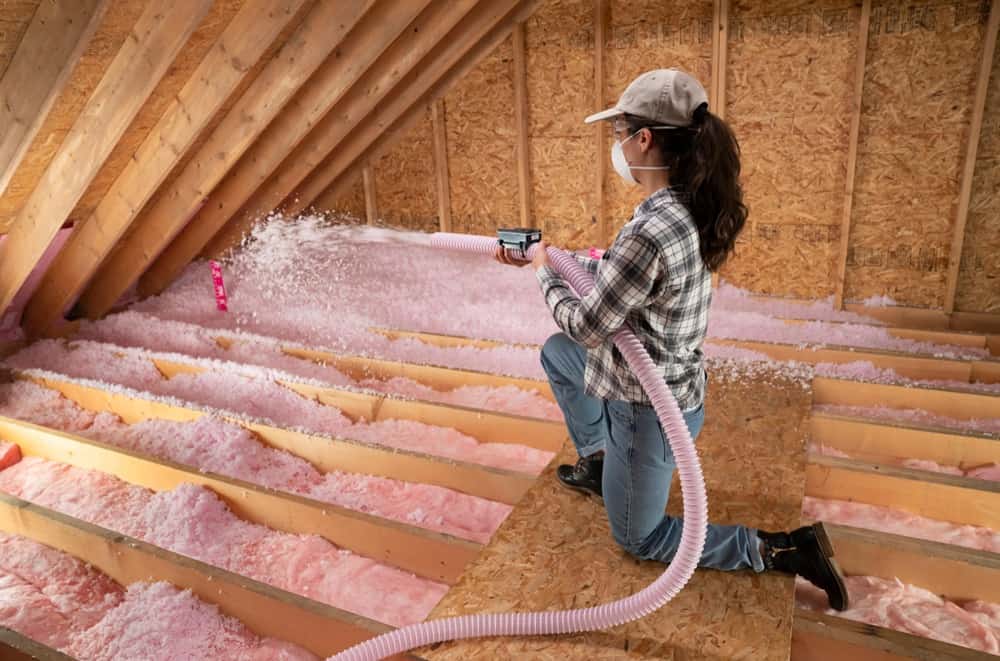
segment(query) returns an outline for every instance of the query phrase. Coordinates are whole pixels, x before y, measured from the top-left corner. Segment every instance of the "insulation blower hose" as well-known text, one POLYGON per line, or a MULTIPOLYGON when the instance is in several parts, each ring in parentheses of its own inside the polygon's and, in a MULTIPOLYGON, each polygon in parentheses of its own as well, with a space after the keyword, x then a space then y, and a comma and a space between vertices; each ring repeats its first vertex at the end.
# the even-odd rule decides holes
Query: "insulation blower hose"
MULTIPOLYGON (((606 629, 641 618, 657 610, 677 595, 694 573, 703 551, 708 525, 705 484, 694 444, 675 399, 656 366, 634 333, 626 327, 618 331, 613 339, 648 395, 665 432, 678 469, 682 491, 684 516, 681 541, 675 557, 661 576, 642 591, 620 600, 589 608, 558 611, 466 615, 429 621, 403 627, 365 641, 333 656, 336 661, 373 661, 439 642, 477 637, 563 634, 606 629)), ((565 278, 581 298, 593 289, 593 277, 570 253, 549 246, 548 255, 556 271, 565 278)), ((434 233, 431 245, 442 248, 492 255, 499 243, 492 237, 445 233, 434 233)), ((539 246, 535 244, 527 249, 527 258, 533 257, 539 246)))

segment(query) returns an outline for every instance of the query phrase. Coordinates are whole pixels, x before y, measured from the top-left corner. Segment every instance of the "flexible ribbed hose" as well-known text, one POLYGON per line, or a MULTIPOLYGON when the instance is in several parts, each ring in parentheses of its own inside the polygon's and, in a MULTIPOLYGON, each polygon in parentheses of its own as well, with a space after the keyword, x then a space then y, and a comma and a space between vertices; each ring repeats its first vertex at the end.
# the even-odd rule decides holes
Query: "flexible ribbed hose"
MULTIPOLYGON (((648 615, 670 601, 683 587, 694 573, 703 551, 707 529, 707 503, 703 476, 691 436, 677 404, 660 371, 631 331, 624 327, 614 337, 614 341, 647 393, 663 427, 674 456, 681 483, 684 511, 682 535, 678 551, 666 570, 656 581, 638 593, 614 602, 585 609, 523 613, 477 614, 430 621, 404 627, 376 637, 331 657, 339 661, 372 661, 438 642, 475 637, 562 634, 610 628, 648 615)), ((548 254, 553 266, 570 284, 582 298, 593 288, 593 278, 570 253, 549 247, 548 254)), ((436 233, 432 238, 432 246, 492 255, 498 244, 495 238, 445 233, 436 233)), ((538 248, 536 244, 527 251, 530 259, 538 248)))

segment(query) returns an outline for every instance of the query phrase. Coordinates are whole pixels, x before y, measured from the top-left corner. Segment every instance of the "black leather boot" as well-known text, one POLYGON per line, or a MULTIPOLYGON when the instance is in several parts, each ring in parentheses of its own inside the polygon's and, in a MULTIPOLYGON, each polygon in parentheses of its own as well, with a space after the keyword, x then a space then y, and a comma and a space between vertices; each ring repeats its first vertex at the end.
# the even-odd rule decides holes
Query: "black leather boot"
POLYGON ((759 531, 758 536, 763 543, 762 556, 767 569, 800 576, 826 592, 830 606, 836 610, 841 611, 849 608, 849 598, 842 574, 833 558, 834 552, 826 530, 821 522, 789 532, 772 533, 759 531))
POLYGON ((602 490, 603 456, 596 457, 580 457, 575 466, 561 465, 557 468, 557 477, 564 486, 587 493, 592 493, 602 498, 602 490))

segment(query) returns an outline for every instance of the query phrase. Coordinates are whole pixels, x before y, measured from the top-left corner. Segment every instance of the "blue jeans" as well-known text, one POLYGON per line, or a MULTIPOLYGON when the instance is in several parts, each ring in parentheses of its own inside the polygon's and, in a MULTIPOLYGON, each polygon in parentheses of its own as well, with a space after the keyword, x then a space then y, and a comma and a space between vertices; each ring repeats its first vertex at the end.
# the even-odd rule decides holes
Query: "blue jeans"
MULTIPOLYGON (((586 350, 562 333, 549 337, 542 350, 541 361, 565 418, 570 435, 580 456, 585 457, 600 451, 605 451, 602 486, 603 495, 613 537, 624 550, 639 558, 670 562, 678 550, 683 519, 664 515, 675 465, 673 455, 654 410, 649 406, 626 401, 602 400, 586 395, 584 387, 586 350)), ((755 529, 737 525, 728 526, 709 524, 705 546, 699 566, 724 570, 752 569, 759 572, 764 570, 755 529)), ((704 423, 704 406, 683 414, 692 438, 696 438, 704 423)))

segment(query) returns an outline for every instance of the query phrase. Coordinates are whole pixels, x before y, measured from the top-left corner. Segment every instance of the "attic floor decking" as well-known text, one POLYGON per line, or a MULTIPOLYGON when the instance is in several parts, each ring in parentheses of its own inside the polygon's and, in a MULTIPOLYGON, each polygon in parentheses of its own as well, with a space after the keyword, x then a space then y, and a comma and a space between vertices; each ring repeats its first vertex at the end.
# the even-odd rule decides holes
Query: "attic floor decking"
MULTIPOLYGON (((661 574, 664 564, 633 561, 613 543, 604 510, 598 501, 557 486, 554 475, 556 463, 575 461, 575 452, 568 440, 559 461, 553 462, 524 497, 490 543, 433 612, 429 619, 470 613, 588 607, 624 597, 647 586, 661 574)), ((793 580, 777 575, 700 570, 680 595, 653 615, 609 631, 569 636, 458 641, 415 651, 430 661, 528 658, 545 660, 586 659, 788 659, 793 619, 793 580)), ((798 525, 805 484, 805 444, 811 405, 811 391, 779 376, 734 380, 713 372, 706 405, 706 422, 697 444, 705 472, 712 522, 739 523, 780 530, 798 525)), ((679 485, 675 476, 668 512, 681 513, 679 485)))

